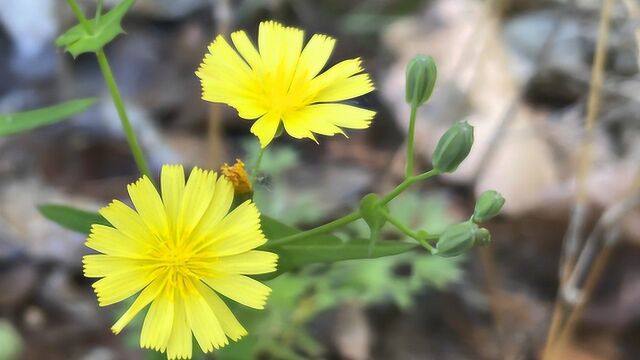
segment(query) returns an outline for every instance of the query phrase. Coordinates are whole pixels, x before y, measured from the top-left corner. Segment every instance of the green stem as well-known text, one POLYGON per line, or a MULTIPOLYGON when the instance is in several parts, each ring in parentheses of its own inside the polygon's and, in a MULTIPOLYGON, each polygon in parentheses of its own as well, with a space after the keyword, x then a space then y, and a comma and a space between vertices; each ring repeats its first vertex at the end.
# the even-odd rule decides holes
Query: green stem
POLYGON ((98 0, 96 10, 95 20, 95 24, 98 25, 102 13, 103 5, 103 0, 98 0))
POLYGON ((431 252, 435 250, 431 245, 416 232, 411 229, 403 223, 398 220, 388 213, 383 211, 382 214, 387 220, 390 223, 403 233, 419 242, 421 245, 431 252))
MULTIPOLYGON (((360 211, 355 211, 345 216, 337 219, 321 226, 268 242, 263 247, 267 249, 283 245, 288 243, 321 234, 327 233, 344 226, 361 218, 360 211)), ((433 169, 429 171, 416 176, 412 176, 406 179, 389 193, 380 200, 380 205, 385 205, 404 191, 414 183, 431 177, 439 174, 438 170, 433 169)), ((432 249, 434 248, 425 241, 417 239, 425 248, 432 249)))
POLYGON ((137 166, 141 174, 146 176, 153 181, 150 170, 137 139, 136 135, 128 117, 126 110, 125 105, 115 79, 103 49, 99 49, 96 53, 97 58, 103 75, 120 119, 123 130, 137 166))
POLYGON ((326 233, 335 230, 361 218, 360 211, 355 211, 351 213, 326 224, 319 226, 315 228, 268 242, 264 246, 264 248, 271 248, 284 245, 291 242, 309 237, 326 233))
POLYGON ((406 167, 405 178, 409 178, 413 176, 414 170, 414 148, 415 126, 417 110, 417 106, 412 105, 411 110, 409 124, 408 136, 406 157, 406 167))
POLYGON ((266 151, 266 147, 263 148, 261 147, 257 155, 257 157, 254 165, 251 171, 251 175, 250 180, 251 184, 253 185, 258 175, 261 163, 263 156, 266 151))
POLYGON ((424 180, 439 174, 439 172, 436 168, 416 176, 411 176, 407 178, 395 188, 380 200, 382 206, 388 203, 416 182, 424 180))
POLYGON ((85 16, 83 12, 75 0, 66 0, 75 16, 77 17, 81 25, 85 30, 88 34, 92 34, 93 32, 92 28, 89 22, 85 16))

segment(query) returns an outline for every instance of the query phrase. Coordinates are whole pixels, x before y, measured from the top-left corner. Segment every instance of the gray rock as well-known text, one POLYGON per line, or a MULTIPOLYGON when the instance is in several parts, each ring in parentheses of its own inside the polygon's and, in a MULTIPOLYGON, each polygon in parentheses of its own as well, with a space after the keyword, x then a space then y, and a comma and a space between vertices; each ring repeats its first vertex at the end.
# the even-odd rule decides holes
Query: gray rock
POLYGON ((585 30, 577 18, 568 16, 561 20, 561 25, 556 28, 556 23, 560 15, 560 11, 546 10, 541 10, 514 17, 508 20, 504 26, 503 35, 506 44, 511 51, 510 53, 516 74, 524 81, 528 80, 535 72, 538 65, 535 60, 542 49, 546 39, 550 32, 556 30, 553 42, 549 49, 547 62, 549 67, 565 69, 586 68, 585 60, 586 52, 581 43, 581 35, 585 30))
POLYGON ((59 25, 55 13, 56 0, 2 0, 0 4, 0 22, 9 34, 15 49, 11 61, 13 71, 27 78, 40 78, 53 75, 56 68, 56 59, 53 41, 59 30, 59 25))

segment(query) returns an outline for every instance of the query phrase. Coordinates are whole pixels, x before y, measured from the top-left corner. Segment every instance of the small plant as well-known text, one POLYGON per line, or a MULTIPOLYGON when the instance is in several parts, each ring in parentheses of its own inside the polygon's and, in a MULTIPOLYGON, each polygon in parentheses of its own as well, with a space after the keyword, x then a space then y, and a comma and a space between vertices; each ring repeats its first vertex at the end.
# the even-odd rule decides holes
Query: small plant
MULTIPOLYGON (((343 102, 374 91, 374 85, 359 59, 344 60, 323 71, 336 41, 327 35, 314 34, 305 45, 303 31, 271 21, 261 22, 256 47, 243 30, 230 34, 232 46, 222 35, 215 38, 196 73, 201 82, 203 100, 226 104, 236 109, 240 118, 252 121, 251 131, 257 138, 260 146, 249 174, 242 160, 222 166, 221 173, 193 168, 187 178, 182 165, 164 165, 157 182, 127 116, 127 111, 103 48, 122 31, 120 22, 135 1, 124 0, 103 15, 101 0, 94 19, 87 19, 75 0, 66 0, 80 23, 60 36, 56 42, 74 57, 92 52, 97 58, 141 178, 127 187, 134 208, 116 200, 97 213, 47 203, 40 208, 44 216, 70 229, 88 234, 86 246, 98 252, 83 257, 85 276, 99 279, 93 284, 100 307, 134 299, 112 328, 116 334, 148 307, 140 331, 140 346, 165 353, 168 359, 187 359, 193 356, 192 337, 204 353, 227 346, 233 352, 234 342, 262 328, 258 319, 274 316, 291 326, 287 333, 305 352, 314 353, 319 347, 300 329, 304 321, 321 309, 334 306, 342 297, 328 290, 344 284, 342 295, 359 286, 370 299, 392 296, 402 306, 410 306, 410 295, 430 280, 437 287, 458 276, 454 260, 445 260, 490 241, 490 233, 478 224, 498 214, 505 200, 495 192, 482 195, 470 220, 441 229, 411 226, 394 202, 413 185, 444 173, 453 172, 465 160, 473 144, 473 127, 464 121, 454 124, 441 138, 432 157, 433 169, 416 174, 414 164, 414 139, 417 110, 428 101, 436 85, 437 69, 433 58, 419 55, 407 65, 406 100, 411 109, 405 179, 387 194, 366 194, 353 207, 353 211, 314 228, 301 230, 262 213, 252 200, 261 172, 271 170, 261 166, 264 156, 280 135, 317 141, 319 136, 345 135, 347 129, 367 129, 377 113, 343 102), (407 260, 418 269, 415 276, 399 282, 387 293, 392 266, 407 260), (322 264, 382 257, 374 263, 348 262, 326 271, 320 281, 308 270, 322 264), (263 309, 271 293, 275 309, 244 316, 248 308, 263 309), (380 235, 392 227, 402 240, 389 240, 380 235), (446 269, 440 278, 424 273, 440 268, 446 269), (311 290, 314 306, 304 307, 311 290), (373 280, 369 274, 383 274, 373 280), (295 269, 298 275, 285 274, 295 269)), ((94 99, 84 99, 44 110, 0 116, 0 135, 12 134, 60 120, 93 105, 94 99)), ((287 352, 278 342, 266 341, 250 351, 287 352)))

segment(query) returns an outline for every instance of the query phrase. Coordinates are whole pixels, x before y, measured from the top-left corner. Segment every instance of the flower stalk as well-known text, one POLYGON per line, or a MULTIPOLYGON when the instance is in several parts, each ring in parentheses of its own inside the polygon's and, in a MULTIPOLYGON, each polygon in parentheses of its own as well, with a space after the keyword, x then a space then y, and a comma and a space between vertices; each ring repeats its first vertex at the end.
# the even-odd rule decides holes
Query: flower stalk
MULTIPOLYGON (((150 169, 138 141, 137 137, 129 119, 123 99, 108 61, 103 49, 100 49, 95 53, 102 73, 119 116, 124 133, 138 169, 142 175, 146 175, 149 179, 153 179, 150 169)), ((66 0, 76 17, 86 32, 91 35, 93 32, 92 27, 75 0, 66 0)), ((98 5, 100 10, 102 2, 101 0, 98 5)), ((99 18, 99 11, 96 17, 99 18)))

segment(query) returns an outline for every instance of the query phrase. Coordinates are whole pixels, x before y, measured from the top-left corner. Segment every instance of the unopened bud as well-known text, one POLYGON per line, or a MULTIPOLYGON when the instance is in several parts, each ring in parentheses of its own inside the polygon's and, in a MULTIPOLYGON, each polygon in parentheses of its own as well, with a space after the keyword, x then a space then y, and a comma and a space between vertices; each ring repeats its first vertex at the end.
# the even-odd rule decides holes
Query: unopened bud
POLYGON ((430 97, 434 88, 437 76, 437 69, 434 59, 430 56, 418 55, 409 62, 406 69, 406 102, 413 107, 418 107, 425 103, 430 97))
POLYGON ((437 252, 436 254, 443 257, 453 257, 461 254, 472 248, 475 244, 476 232, 478 229, 477 225, 469 222, 465 222, 450 226, 440 237, 436 245, 437 252))
POLYGON ((475 235, 475 240, 474 245, 479 246, 483 246, 488 245, 491 241, 491 236, 490 232, 486 229, 485 228, 481 228, 479 229, 478 229, 475 235))
POLYGON ((505 200, 503 196, 497 192, 492 190, 490 190, 482 193, 479 197, 476 203, 474 211, 473 221, 477 223, 481 223, 486 221, 498 215, 505 202, 505 200))
POLYGON ((432 157, 432 163, 434 167, 442 173, 446 173, 455 171, 462 161, 466 158, 470 151, 474 140, 474 128, 465 121, 460 121, 447 130, 444 135, 440 138, 432 157))

